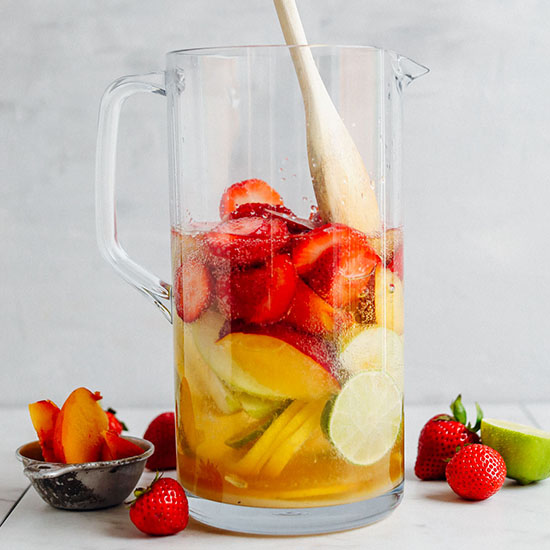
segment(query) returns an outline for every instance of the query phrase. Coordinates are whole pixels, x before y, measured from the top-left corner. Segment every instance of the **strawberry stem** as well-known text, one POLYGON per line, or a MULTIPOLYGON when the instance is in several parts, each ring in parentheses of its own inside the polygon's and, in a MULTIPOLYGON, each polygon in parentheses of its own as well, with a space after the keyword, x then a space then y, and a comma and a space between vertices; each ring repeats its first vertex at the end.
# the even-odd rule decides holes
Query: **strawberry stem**
POLYGON ((135 503, 140 498, 147 493, 151 491, 154 485, 164 474, 158 471, 157 470, 155 477, 151 483, 151 484, 146 487, 139 487, 135 489, 133 494, 135 498, 130 501, 125 502, 128 508, 131 508, 135 503))
POLYGON ((483 412, 479 404, 477 402, 475 403, 476 409, 476 421, 475 425, 471 428, 471 431, 476 432, 480 429, 481 425, 481 422, 483 418, 483 412))
POLYGON ((461 394, 459 394, 455 400, 451 403, 450 407, 454 417, 456 421, 466 425, 467 418, 467 414, 461 400, 461 394))

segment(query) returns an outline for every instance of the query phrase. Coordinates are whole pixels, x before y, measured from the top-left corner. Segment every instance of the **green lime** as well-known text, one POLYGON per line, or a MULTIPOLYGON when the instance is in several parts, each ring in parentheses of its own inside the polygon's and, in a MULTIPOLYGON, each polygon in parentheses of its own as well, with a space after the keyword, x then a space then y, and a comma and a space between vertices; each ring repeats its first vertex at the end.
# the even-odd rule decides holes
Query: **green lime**
POLYGON ((327 402, 321 417, 321 426, 324 432, 333 445, 347 461, 357 465, 369 465, 375 463, 391 450, 399 432, 402 416, 402 396, 391 376, 381 371, 364 371, 354 376, 345 383, 340 392, 327 402))
POLYGON ((526 484, 544 479, 550 476, 550 433, 533 427, 506 421, 486 418, 481 421, 481 438, 483 443, 495 449, 502 455, 507 467, 507 477, 517 480, 520 484, 526 484))
POLYGON ((403 391, 403 342, 399 335, 393 331, 382 327, 369 327, 345 337, 339 359, 346 372, 355 374, 364 370, 383 370, 391 376, 400 390, 403 391))

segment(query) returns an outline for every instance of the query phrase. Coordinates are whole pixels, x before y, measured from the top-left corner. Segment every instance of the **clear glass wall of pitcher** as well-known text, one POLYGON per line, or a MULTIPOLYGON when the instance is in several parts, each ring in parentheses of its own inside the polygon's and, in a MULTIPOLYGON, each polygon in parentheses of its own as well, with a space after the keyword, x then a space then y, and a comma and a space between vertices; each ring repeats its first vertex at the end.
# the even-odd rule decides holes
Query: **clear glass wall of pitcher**
POLYGON ((399 502, 403 491, 403 235, 401 211, 401 99, 406 85, 427 70, 398 54, 370 47, 309 46, 330 97, 360 153, 377 200, 381 221, 376 231, 366 232, 327 217, 318 209, 308 161, 304 104, 288 46, 269 46, 176 51, 168 54, 166 72, 115 80, 103 97, 100 115, 97 170, 98 239, 104 256, 125 279, 153 300, 173 323, 177 427, 178 475, 190 498, 190 513, 201 522, 229 530, 269 534, 297 534, 335 531, 372 523, 390 512, 399 502), (168 107, 173 286, 154 276, 128 258, 116 238, 115 183, 116 137, 120 107, 125 99, 138 91, 166 95, 168 107))

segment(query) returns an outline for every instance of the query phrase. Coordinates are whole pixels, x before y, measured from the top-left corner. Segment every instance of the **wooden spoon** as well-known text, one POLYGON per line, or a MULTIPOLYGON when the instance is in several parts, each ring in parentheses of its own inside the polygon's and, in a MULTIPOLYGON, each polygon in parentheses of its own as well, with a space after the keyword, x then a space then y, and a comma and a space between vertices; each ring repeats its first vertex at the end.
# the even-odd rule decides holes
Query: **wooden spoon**
MULTIPOLYGON (((381 227, 380 216, 374 186, 363 163, 359 152, 337 111, 324 85, 312 55, 310 48, 290 48, 304 102, 309 165, 320 214, 325 221, 342 223, 360 230, 369 235, 379 235, 381 227)), ((297 8, 295 0, 273 0, 287 45, 307 45, 307 41, 297 8)))

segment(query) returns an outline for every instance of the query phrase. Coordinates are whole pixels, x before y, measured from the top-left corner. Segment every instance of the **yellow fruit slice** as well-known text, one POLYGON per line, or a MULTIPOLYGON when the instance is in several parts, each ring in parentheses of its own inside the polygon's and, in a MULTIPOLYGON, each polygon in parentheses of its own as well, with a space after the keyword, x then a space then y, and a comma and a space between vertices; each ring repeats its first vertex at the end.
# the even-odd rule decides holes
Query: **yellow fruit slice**
POLYGON ((237 465, 236 470, 244 474, 257 474, 265 462, 269 457, 270 450, 278 437, 305 406, 305 402, 293 401, 283 412, 269 427, 237 465))
POLYGON ((312 434, 315 429, 320 424, 320 416, 325 404, 324 402, 317 402, 312 404, 311 408, 304 408, 302 417, 306 418, 296 431, 282 442, 274 451, 261 471, 262 475, 266 475, 270 477, 277 477, 283 470, 291 459, 302 447, 312 434))
POLYGON ((184 450, 194 452, 197 445, 197 437, 195 425, 195 418, 192 401, 192 397, 188 382, 184 377, 180 381, 180 389, 177 404, 177 423, 179 434, 178 440, 182 443, 184 450))
POLYGON ((375 275, 375 313, 377 325, 394 331, 398 334, 402 334, 404 326, 403 284, 399 277, 390 270, 379 266, 376 270, 375 275))
MULTIPOLYGON (((336 392, 339 388, 337 381, 327 370, 316 361, 293 346, 278 338, 260 334, 230 333, 217 343, 232 357, 233 362, 232 381, 235 386, 243 388, 243 383, 238 380, 250 379, 254 380, 256 386, 266 387, 268 394, 263 397, 277 398, 281 399, 288 398, 308 401, 318 399, 336 392)), ((248 391, 253 394, 257 391, 248 391)))

